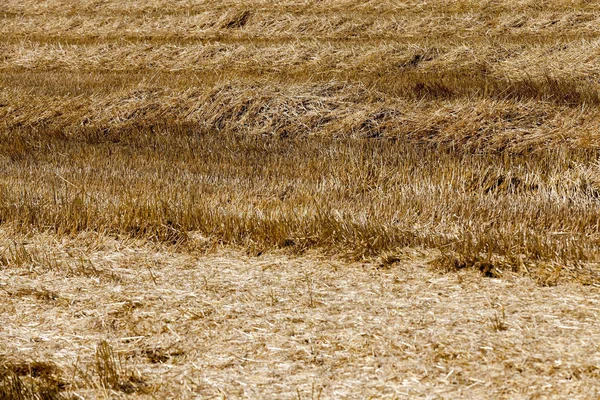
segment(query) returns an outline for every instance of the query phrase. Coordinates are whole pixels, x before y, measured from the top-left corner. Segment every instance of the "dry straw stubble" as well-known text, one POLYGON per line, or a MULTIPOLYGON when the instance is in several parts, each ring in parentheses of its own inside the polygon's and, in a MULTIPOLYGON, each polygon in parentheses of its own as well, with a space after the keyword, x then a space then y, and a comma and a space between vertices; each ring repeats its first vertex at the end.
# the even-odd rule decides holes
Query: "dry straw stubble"
MULTIPOLYGON (((110 290, 128 283, 128 266, 104 268, 114 255, 90 259, 107 235, 117 238, 121 248, 151 246, 185 257, 234 246, 253 256, 283 249, 292 254, 318 252, 348 260, 374 262, 384 274, 414 260, 463 279, 464 269, 474 269, 489 277, 531 276, 539 287, 574 284, 598 285, 600 180, 598 125, 598 5, 587 1, 503 1, 491 4, 474 1, 397 2, 344 0, 311 2, 121 1, 8 1, 0 6, 0 225, 10 234, 0 253, 2 273, 21 271, 41 277, 56 274, 110 290), (79 240, 87 235, 96 236, 78 256, 48 253, 62 240, 79 240), (37 243, 45 234, 54 239, 32 247, 22 235, 37 243)), ((117 396, 133 390, 141 397, 146 387, 125 373, 111 373, 116 350, 99 335, 85 338, 86 350, 99 346, 97 362, 73 382, 73 390, 108 391, 117 396)), ((319 269, 311 264, 292 289, 301 303, 317 314, 320 307, 335 304, 335 295, 317 286, 319 269)), ((58 287, 31 284, 5 293, 22 305, 28 299, 59 309, 64 300, 58 287)), ((102 334, 127 331, 142 303, 128 299, 113 315, 95 322, 102 334)), ((521 329, 501 303, 480 325, 500 336, 521 329)), ((447 359, 467 355, 437 345, 418 347, 432 359, 419 362, 445 368, 447 359)), ((158 265, 140 266, 154 291, 178 281, 158 265)), ((3 375, 17 393, 47 387, 32 374, 3 375)), ((554 370, 571 378, 594 376, 598 370, 578 359, 554 370)), ((178 358, 179 350, 167 350, 157 345, 144 352, 155 365, 178 358)), ((335 357, 353 352, 346 347, 332 357, 343 365, 371 365, 354 337, 355 361, 335 357)), ((438 378, 474 389, 478 384, 451 368, 438 378)), ((218 316, 220 304, 212 304, 188 315, 218 316)), ((287 297, 275 288, 264 296, 273 307, 287 297)), ((520 393, 542 393, 527 378, 520 393)), ((214 395, 214 385, 195 386, 195 392, 214 395)), ((308 361, 328 363, 310 348, 308 361)), ((417 384, 408 394, 428 395, 417 384)), ((419 342, 401 348, 414 355, 419 342)), ((290 354, 288 359, 303 360, 302 351, 290 354)), ((508 368, 519 369, 516 352, 508 368)), ((332 333, 343 326, 343 318, 333 324, 332 333)), ((293 319, 290 330, 302 326, 293 319)), ((170 273, 183 273, 179 264, 170 273)), ((252 346, 250 354, 264 354, 252 346)))

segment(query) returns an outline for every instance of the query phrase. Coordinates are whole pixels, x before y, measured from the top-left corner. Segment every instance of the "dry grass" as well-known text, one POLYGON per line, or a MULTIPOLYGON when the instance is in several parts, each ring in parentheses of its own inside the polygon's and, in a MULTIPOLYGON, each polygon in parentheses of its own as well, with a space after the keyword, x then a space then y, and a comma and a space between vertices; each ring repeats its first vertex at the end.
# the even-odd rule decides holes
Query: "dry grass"
POLYGON ((8 336, 6 344, 41 334, 30 316, 14 317, 15 306, 48 310, 48 320, 61 321, 52 332, 68 349, 61 361, 43 344, 38 351, 0 349, 0 397, 123 396, 246 396, 251 397, 430 396, 533 396, 547 393, 575 397, 593 393, 598 363, 581 355, 589 342, 560 342, 573 354, 568 369, 547 340, 574 330, 596 335, 588 316, 575 319, 559 333, 546 323, 532 327, 564 298, 587 311, 584 291, 595 301, 600 280, 600 164, 599 5, 586 0, 541 0, 403 2, 342 0, 312 1, 25 1, 7 0, 0 4, 0 158, 0 275, 11 282, 4 295, 12 302, 1 315, 20 336, 8 336), (398 292, 413 286, 422 293, 403 304, 408 314, 417 313, 429 290, 424 282, 434 280, 456 295, 434 313, 484 313, 468 321, 428 319, 399 321, 399 314, 374 321, 368 313, 392 309, 398 292), (296 331, 304 322, 279 309, 281 296, 306 306, 306 318, 317 318, 332 347, 320 350, 331 357, 317 362, 316 344, 301 351, 280 337, 280 329, 296 331), (424 329, 442 329, 436 341, 456 350, 449 365, 420 355, 440 350, 408 335, 421 322, 424 329), (76 333, 63 331, 77 318, 75 299, 97 306, 96 325, 76 333), (197 283, 224 300, 217 306, 209 295, 203 306, 189 304, 192 319, 172 308, 200 289, 186 286, 197 283), (498 337, 501 354, 471 351, 485 330, 498 337), (527 321, 513 322, 519 287, 528 287, 527 321), (377 292, 364 289, 399 271, 408 275, 396 286, 377 292), (521 378, 501 383, 498 367, 519 364, 521 378), (278 260, 283 281, 272 281, 263 260, 278 260), (500 282, 493 299, 482 305, 483 282, 500 282), (400 327, 363 343, 360 332, 377 331, 378 326, 400 327), (337 300, 340 293, 353 293, 354 314, 337 300), (121 264, 130 250, 145 255, 133 265, 121 264), (225 316, 239 307, 247 317, 227 324, 225 316), (258 327, 266 342, 264 349, 246 326, 258 327), (256 315, 266 303, 276 319, 256 315), (85 301, 76 286, 98 292, 85 301), (394 347, 392 337, 406 334, 404 347, 394 347), (459 288, 450 283, 454 275, 471 283, 459 288), (383 373, 371 361, 388 356, 383 373), (542 360, 531 371, 523 369, 533 358, 542 360), (75 282, 58 288, 50 278, 75 282), (155 374, 165 374, 167 386, 160 386, 155 374), (331 272, 323 256, 337 260, 331 272), (574 385, 555 386, 563 377, 574 385), (145 314, 150 321, 139 326, 137 321, 145 314), (110 300, 117 291, 128 299, 110 300), (138 288, 134 275, 147 280, 138 288), (223 380, 223 371, 238 380, 223 380), (269 348, 287 349, 271 355, 269 348), (205 350, 209 338, 216 346, 205 350))
POLYGON ((0 353, 9 355, 1 364, 42 388, 57 387, 65 398, 195 398, 199 397, 260 398, 429 398, 433 397, 508 398, 592 398, 598 395, 597 381, 600 369, 596 348, 600 335, 598 316, 599 288, 570 283, 546 288, 519 274, 507 273, 500 279, 486 278, 471 269, 441 274, 425 266, 436 254, 407 248, 385 263, 350 263, 316 254, 299 257, 274 252, 257 258, 219 246, 206 256, 175 252, 167 247, 129 239, 117 240, 88 233, 70 239, 45 234, 29 238, 3 231, 1 240, 24 242, 27 249, 41 249, 60 264, 59 268, 29 263, 0 270, 0 293, 4 329, 0 334, 0 353), (79 264, 79 254, 85 254, 97 270, 75 276, 69 272, 79 264), (36 296, 39 291, 50 292, 53 296, 36 296))
MULTIPOLYGON (((456 154, 456 144, 416 144, 409 140, 319 138, 285 137, 288 127, 282 125, 279 137, 198 132, 195 128, 170 126, 101 132, 81 129, 75 137, 56 132, 12 131, 10 147, 6 146, 0 217, 4 224, 20 232, 49 231, 73 236, 83 231, 127 235, 197 251, 199 245, 188 240, 191 231, 208 238, 201 248, 209 248, 216 243, 242 246, 256 253, 284 247, 299 253, 312 248, 354 259, 367 259, 408 246, 442 249, 448 258, 485 259, 509 269, 526 272, 535 277, 539 267, 553 262, 562 265, 562 277, 597 284, 600 171, 594 152, 559 149, 520 156, 456 154)), ((3 257, 8 266, 21 256, 19 247, 12 247, 3 257)), ((356 132, 373 133, 374 127, 355 127, 356 132)), ((470 265, 478 261, 458 261, 457 267, 470 265)))

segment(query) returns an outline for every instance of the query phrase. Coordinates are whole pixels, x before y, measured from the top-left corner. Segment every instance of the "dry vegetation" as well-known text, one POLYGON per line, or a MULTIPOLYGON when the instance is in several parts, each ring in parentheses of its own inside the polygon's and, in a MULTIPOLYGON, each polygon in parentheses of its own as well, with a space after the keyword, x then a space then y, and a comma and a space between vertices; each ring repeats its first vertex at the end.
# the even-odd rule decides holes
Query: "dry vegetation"
POLYGON ((0 4, 0 265, 1 322, 6 326, 0 346, 0 398, 133 397, 459 397, 598 396, 597 325, 600 278, 600 4, 586 0, 423 1, 141 1, 3 0, 0 4))

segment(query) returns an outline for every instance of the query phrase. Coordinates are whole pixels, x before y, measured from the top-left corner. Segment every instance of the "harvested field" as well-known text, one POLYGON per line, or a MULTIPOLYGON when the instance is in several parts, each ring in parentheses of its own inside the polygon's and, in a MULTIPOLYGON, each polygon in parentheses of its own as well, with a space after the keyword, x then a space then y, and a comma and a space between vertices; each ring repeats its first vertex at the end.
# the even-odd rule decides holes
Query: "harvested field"
POLYGON ((598 310, 600 279, 600 5, 586 0, 423 1, 137 1, 5 0, 0 5, 0 291, 1 301, 0 398, 224 397, 277 398, 532 398, 598 398, 598 310))
POLYGON ((85 398, 91 397, 190 398, 198 397, 271 398, 430 398, 434 397, 513 398, 548 397, 597 398, 600 359, 598 355, 600 288, 571 283, 554 287, 542 287, 530 279, 513 273, 500 279, 482 278, 479 272, 467 270, 444 274, 427 269, 428 254, 407 249, 394 264, 383 266, 345 262, 313 254, 298 257, 277 253, 256 257, 225 249, 216 249, 208 255, 173 252, 132 241, 121 241, 88 234, 69 239, 43 236, 27 240, 26 248, 33 259, 53 260, 51 265, 36 262, 6 268, 0 276, 3 322, 8 327, 0 336, 0 352, 8 355, 1 361, 19 375, 47 366, 32 379, 47 390, 64 386, 85 398), (108 340, 121 365, 119 375, 103 383, 104 374, 96 361, 100 341, 108 340))

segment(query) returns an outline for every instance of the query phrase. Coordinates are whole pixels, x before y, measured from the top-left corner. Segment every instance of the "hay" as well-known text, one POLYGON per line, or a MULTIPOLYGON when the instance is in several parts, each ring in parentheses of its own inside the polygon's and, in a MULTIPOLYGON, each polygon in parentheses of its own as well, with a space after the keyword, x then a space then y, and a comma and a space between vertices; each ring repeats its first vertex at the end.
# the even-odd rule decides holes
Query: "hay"
POLYGON ((0 398, 248 397, 257 398, 598 397, 597 305, 600 264, 599 69, 599 4, 584 0, 408 1, 126 0, 3 0, 0 9, 0 324, 0 398))
POLYGON ((431 256, 426 252, 407 252, 401 261, 382 269, 375 264, 349 264, 316 255, 294 257, 273 253, 257 258, 223 248, 200 258, 138 243, 90 236, 67 240, 42 235, 28 240, 61 260, 61 269, 43 271, 40 266, 3 269, 0 273, 2 287, 22 294, 10 296, 4 291, 0 353, 16 359, 55 363, 63 380, 63 391, 89 397, 107 390, 115 397, 126 387, 139 396, 190 398, 219 396, 236 397, 309 397, 334 398, 459 396, 473 398, 548 396, 583 398, 596 391, 600 360, 595 355, 595 344, 600 338, 597 309, 600 298, 598 288, 569 284, 545 289, 531 279, 509 274, 493 280, 471 270, 439 275, 423 266, 431 256), (68 264, 77 264, 78 253, 85 253, 103 274, 70 276, 68 264), (58 293, 56 301, 28 294, 25 288, 43 288, 58 293), (120 368, 115 361, 104 364, 118 356, 120 368), (118 284, 107 276, 118 276, 118 284), (110 354, 97 361, 98 354, 110 354))

